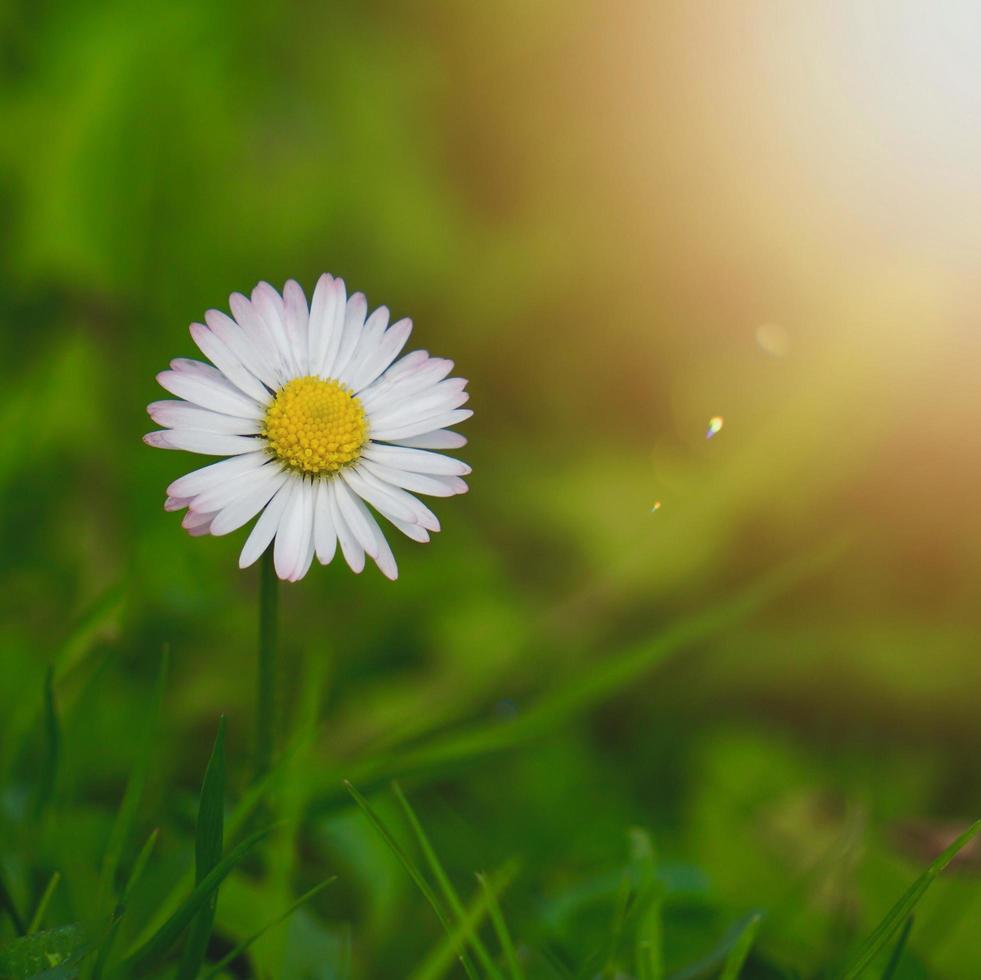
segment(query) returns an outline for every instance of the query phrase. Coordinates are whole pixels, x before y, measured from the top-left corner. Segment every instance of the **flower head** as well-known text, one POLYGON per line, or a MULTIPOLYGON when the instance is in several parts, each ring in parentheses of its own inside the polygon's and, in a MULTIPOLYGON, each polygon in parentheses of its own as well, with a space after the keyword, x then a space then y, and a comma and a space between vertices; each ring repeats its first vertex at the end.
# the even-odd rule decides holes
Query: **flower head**
POLYGON ((157 376, 160 385, 179 399, 151 403, 147 412, 163 429, 143 437, 149 445, 228 458, 183 476, 168 487, 166 510, 187 510, 182 526, 192 535, 231 533, 259 515, 240 555, 240 567, 251 565, 272 544, 278 577, 295 582, 307 573, 315 556, 326 565, 339 548, 352 571, 361 572, 368 554, 388 578, 396 579, 398 566, 370 506, 411 539, 425 542, 440 523, 416 495, 449 496, 466 491, 467 464, 436 451, 465 446, 465 438, 449 428, 469 417, 465 379, 447 377, 454 363, 417 350, 396 360, 409 336, 412 323, 406 318, 389 326, 389 311, 383 306, 368 315, 365 297, 357 292, 348 298, 343 280, 324 274, 317 283, 309 308, 301 286, 289 280, 282 293, 261 282, 248 299, 239 293, 229 297, 233 319, 213 309, 189 331, 209 363, 179 358, 157 376))

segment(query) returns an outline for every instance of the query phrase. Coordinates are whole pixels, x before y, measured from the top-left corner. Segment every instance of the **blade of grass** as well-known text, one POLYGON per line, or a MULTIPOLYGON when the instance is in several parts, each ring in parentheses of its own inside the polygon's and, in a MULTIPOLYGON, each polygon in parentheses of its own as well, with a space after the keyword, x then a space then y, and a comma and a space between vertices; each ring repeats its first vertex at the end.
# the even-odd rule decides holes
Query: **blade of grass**
POLYGON ((155 828, 151 833, 141 849, 123 889, 116 907, 106 936, 100 945, 98 955, 91 970, 91 980, 100 980, 109 958, 128 899, 132 890, 141 879, 159 837, 159 828, 155 828))
POLYGON ((38 785, 38 792, 35 805, 35 816, 39 816, 45 809, 53 797, 56 783, 60 752, 60 728, 54 692, 54 669, 50 665, 45 676, 43 701, 44 739, 44 751, 38 785))
MULTIPOLYGON (((462 922, 465 916, 463 905, 421 825, 414 811, 408 802, 398 783, 392 783, 393 791, 406 817, 428 865, 435 878, 444 898, 458 922, 462 922)), ((468 934, 464 934, 484 969, 491 977, 501 980, 501 976, 480 937, 478 932, 475 928, 468 934)))
POLYGON ((618 976, 620 972, 616 965, 617 958, 631 901, 632 891, 630 879, 627 874, 622 874, 617 888, 613 910, 613 916, 610 929, 610 939, 605 963, 600 972, 600 976, 618 976))
POLYGON ((23 936, 26 931, 26 926, 6 885, 2 875, 0 875, 0 908, 6 911, 11 919, 15 930, 19 936, 23 936))
MULTIPOLYGON (((225 789, 225 758, 224 754, 225 720, 223 715, 219 721, 218 731, 202 784, 196 830, 195 883, 199 884, 220 861, 223 848, 224 793, 225 789)), ((219 888, 215 888, 203 907, 197 914, 190 928, 182 959, 176 976, 177 980, 194 980, 203 964, 213 926, 219 888)))
POLYGON ((128 782, 110 834, 103 860, 100 878, 98 909, 105 909, 114 888, 115 878, 122 852, 130 836, 138 808, 141 801, 154 749, 158 741, 158 733, 167 674, 169 667, 169 649, 163 648, 158 674, 152 701, 138 756, 128 782))
POLYGON ((312 899, 330 884, 337 880, 335 876, 331 876, 309 890, 300 897, 278 916, 236 946, 203 974, 200 980, 213 980, 217 977, 235 960, 242 955, 258 940, 269 931, 286 920, 298 909, 312 899))
POLYGON ((450 968, 458 955, 458 951, 469 937, 476 933, 484 917, 488 915, 491 903, 502 893, 514 878, 517 870, 513 864, 506 867, 492 878, 477 896, 468 909, 461 909, 461 913, 452 933, 447 936, 419 968, 413 974, 411 980, 440 980, 450 968))
MULTIPOLYGON (((436 894, 415 863, 398 843, 361 793, 350 782, 344 781, 345 786, 357 805, 365 814, 429 903, 446 932, 453 936, 453 927, 436 894)), ((461 942, 457 950, 464 968, 470 980, 477 980, 477 976, 466 954, 465 947, 461 942)))
POLYGON ((981 819, 973 824, 942 853, 913 884, 894 906, 857 952, 851 963, 842 974, 843 980, 854 980, 861 976, 909 916, 935 878, 946 868, 961 849, 981 831, 981 819))
POLYGON ((271 833, 274 827, 268 827, 252 834, 235 847, 216 865, 194 889, 184 902, 153 936, 128 956, 114 975, 120 977, 136 976, 146 973, 150 967, 166 954, 170 948, 228 874, 243 860, 256 844, 271 833))
POLYGON ((29 935, 37 932, 41 925, 52 897, 61 879, 61 873, 55 870, 42 895, 28 928, 27 933, 29 935))
POLYGON ((662 980, 664 975, 662 921, 665 888, 658 875, 657 855, 650 835, 641 828, 635 827, 630 830, 630 865, 638 895, 637 925, 635 935, 635 957, 638 980, 662 980))
POLYGON ((720 980, 737 980, 748 957, 757 935, 762 921, 762 914, 756 913, 750 918, 727 954, 720 980))
POLYGON ((669 980, 697 980, 717 976, 720 970, 724 968, 733 949, 739 944, 752 921, 760 913, 754 913, 739 921, 730 928, 717 946, 701 959, 669 975, 669 980))
MULTIPOLYGON (((289 749, 281 754, 271 770, 260 780, 248 786, 239 801, 225 820, 225 838, 231 840, 236 838, 246 827, 251 817, 268 794, 279 789, 288 769, 296 760, 296 745, 291 745, 289 749)), ((176 882, 158 906, 150 920, 137 937, 136 943, 141 944, 160 928, 165 921, 179 906, 188 890, 193 887, 193 869, 189 868, 176 882)))
POLYGON ((489 915, 510 972, 511 980, 524 980, 524 973, 498 900, 498 894, 491 886, 485 874, 477 873, 476 878, 486 898, 489 915))
POLYGON ((902 929, 886 967, 882 975, 881 980, 891 980, 897 969, 910 934, 914 919, 911 915, 906 921, 902 929))

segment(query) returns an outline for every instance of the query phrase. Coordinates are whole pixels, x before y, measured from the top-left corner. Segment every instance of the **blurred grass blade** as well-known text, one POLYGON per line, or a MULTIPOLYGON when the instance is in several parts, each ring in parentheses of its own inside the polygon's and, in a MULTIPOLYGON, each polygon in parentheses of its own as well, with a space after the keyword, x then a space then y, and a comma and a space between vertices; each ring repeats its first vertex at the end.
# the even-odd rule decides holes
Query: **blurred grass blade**
POLYGON ((5 910, 10 917, 16 932, 20 935, 24 935, 26 931, 26 926, 7 887, 2 875, 0 875, 0 909, 5 910))
POLYGON ((852 962, 842 974, 843 980, 854 980, 862 975, 909 916, 932 882, 950 863, 960 850, 981 831, 981 820, 978 820, 946 849, 913 884, 894 906, 858 951, 852 962))
POLYGON ((207 903, 213 893, 225 878, 247 855, 257 843, 267 836, 274 828, 268 827, 252 834, 230 851, 194 889, 187 899, 153 936, 127 957, 115 975, 119 977, 136 976, 146 972, 167 953, 181 933, 207 903))
MULTIPOLYGON (((397 782, 393 782, 392 787, 394 792, 421 849, 431 872, 434 876, 444 897, 458 923, 462 923, 466 917, 463 905, 421 825, 416 815, 397 782)), ((499 980, 501 977, 475 927, 468 932, 462 933, 473 948, 478 959, 488 975, 499 980)))
POLYGON ((635 957, 638 980, 662 980, 664 975, 662 922, 665 888, 658 875, 657 855, 650 836, 643 828, 635 827, 630 830, 630 865, 638 895, 638 920, 635 936, 635 957))
POLYGON ((100 877, 99 910, 104 909, 114 889, 116 873, 123 850, 130 836, 146 782, 151 760, 157 741, 164 693, 169 665, 169 651, 166 647, 162 652, 156 685, 138 756, 128 782, 110 834, 103 860, 100 877))
POLYGON ((511 980, 524 980, 524 973, 498 900, 498 894, 501 889, 496 890, 490 885, 485 874, 477 874, 476 878, 486 898, 489 915, 507 964, 511 980))
MULTIPOLYGON (((452 966, 458 955, 458 951, 469 937, 476 934, 484 917, 488 915, 491 905, 512 881, 516 873, 516 865, 512 865, 506 867, 489 882, 484 881, 484 886, 468 909, 461 909, 461 913, 452 933, 447 936, 412 976, 411 980, 440 980, 452 966)), ((499 972, 491 965, 494 976, 500 976, 499 972)))
POLYGON ((892 980, 900 961, 910 934, 914 919, 911 915, 906 921, 904 925, 885 969, 880 980, 892 980))
POLYGON ((35 815, 39 816, 53 799, 56 784, 60 753, 61 736, 54 691, 54 669, 50 665, 45 676, 43 704, 44 736, 44 750, 38 784, 38 791, 35 807, 35 815))
POLYGON ((136 860, 125 884, 114 912, 107 935, 100 945, 98 955, 91 972, 91 980, 100 980, 109 958, 130 893, 142 877, 150 857, 159 837, 159 828, 152 831, 142 848, 136 860))
POLYGON ((625 925, 632 898, 632 890, 630 878, 625 872, 620 878, 615 897, 612 921, 610 925, 610 936, 605 964, 600 973, 604 975, 616 976, 621 972, 617 967, 617 960, 624 933, 625 925))
POLYGON ((754 919, 759 918, 759 913, 754 913, 738 922, 729 929, 719 944, 701 959, 668 975, 670 980, 700 980, 718 976, 721 970, 725 969, 733 950, 741 943, 754 919))
MULTIPOLYGON (((454 931, 451 923, 437 896, 427 880, 411 858, 398 843, 361 793, 349 782, 345 780, 344 784, 357 805, 364 813, 430 904, 447 934, 453 935, 454 931)), ((465 948, 461 943, 457 949, 465 971, 472 980, 476 980, 477 975, 465 952, 465 948)))
POLYGON ((220 960, 204 973, 201 980, 213 980, 225 971, 233 961, 242 955, 257 941, 270 930, 285 921, 298 909, 312 899, 330 884, 337 880, 335 876, 331 876, 306 892, 295 901, 282 913, 236 946, 220 960))
POLYGON ((736 941, 730 949, 726 958, 720 980, 738 980, 741 972, 758 934, 762 920, 762 915, 756 912, 745 926, 736 941))
POLYGON ((29 935, 38 931, 43 921, 52 897, 61 879, 61 873, 55 870, 42 895, 27 931, 29 935))
MULTIPOLYGON (((197 820, 196 837, 195 883, 199 884, 220 861, 223 847, 224 795, 225 789, 225 758, 224 754, 225 720, 223 715, 219 721, 218 731, 211 756, 207 765, 202 787, 197 820)), ((216 887, 194 920, 189 931, 184 953, 176 976, 178 980, 194 980, 204 961, 214 921, 218 892, 216 887)))

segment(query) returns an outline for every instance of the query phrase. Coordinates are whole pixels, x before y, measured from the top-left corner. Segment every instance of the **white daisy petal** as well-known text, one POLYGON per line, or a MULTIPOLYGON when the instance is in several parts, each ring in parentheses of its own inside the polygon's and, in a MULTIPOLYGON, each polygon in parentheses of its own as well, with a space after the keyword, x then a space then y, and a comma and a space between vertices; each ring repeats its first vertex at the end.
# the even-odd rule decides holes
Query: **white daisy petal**
POLYGON ((334 288, 332 275, 324 274, 319 279, 314 290, 309 309, 308 328, 309 369, 311 374, 319 375, 327 346, 333 321, 334 288))
POLYGON ((328 499, 332 519, 339 543, 344 557, 351 570, 357 574, 363 571, 365 563, 365 553, 340 512, 336 496, 337 481, 331 481, 328 485, 329 492, 328 499))
POLYGON ((464 421, 472 416, 472 410, 460 409, 432 416, 401 425, 392 423, 388 426, 371 426, 372 441, 399 442, 407 438, 435 429, 448 427, 464 421))
POLYGON ((438 475, 465 476, 471 472, 471 468, 468 464, 449 456, 420 449, 398 447, 371 443, 364 449, 364 457, 395 468, 418 473, 438 475))
POLYGON ((373 532, 376 538, 376 549, 375 562, 382 573, 390 580, 395 581, 398 576, 398 567, 392 550, 383 532, 378 523, 369 513, 369 518, 373 532))
POLYGON ((241 362, 245 368, 261 381, 267 389, 274 390, 277 386, 276 376, 269 364, 263 350, 256 345, 239 324, 222 312, 215 310, 208 310, 205 315, 206 324, 217 337, 222 340, 241 362))
POLYGON ((414 523, 402 521, 386 515, 390 523, 412 540, 421 543, 428 543, 430 539, 429 533, 426 529, 419 525, 414 523))
POLYGON ((398 445, 416 448, 439 450, 450 450, 464 447, 467 443, 467 438, 459 432, 443 429, 438 429, 429 432, 399 440, 398 445))
POLYGON ((377 554, 377 544, 369 523, 370 515, 358 496, 352 492, 348 485, 343 481, 334 481, 334 487, 337 504, 341 514, 355 538, 368 555, 374 558, 377 554))
POLYGON ((283 301, 279 294, 269 283, 260 282, 254 289, 251 296, 253 308, 259 315, 265 326, 267 335, 275 347, 287 376, 294 377, 301 374, 285 324, 285 309, 283 301))
POLYGON ((315 543, 312 533, 308 538, 308 543, 306 553, 294 576, 293 581, 298 581, 305 577, 311 566, 315 555, 315 543))
POLYGON ((373 422, 380 426, 386 425, 394 420, 410 421, 440 412, 446 412, 459 408, 469 400, 469 394, 451 381, 445 381, 434 387, 410 396, 400 396, 398 401, 389 400, 384 404, 371 406, 370 413, 373 422))
POLYGON ((241 527, 258 514, 278 491, 289 477, 288 471, 281 470, 272 479, 261 481, 227 504, 217 513, 213 522, 211 533, 217 536, 229 533, 241 527))
POLYGON ((184 529, 189 531, 204 525, 210 525, 215 515, 213 512, 207 513, 199 513, 192 511, 188 511, 183 518, 181 524, 184 529))
POLYGON ((164 507, 165 511, 170 512, 175 512, 184 509, 189 506, 190 500, 187 498, 182 498, 170 496, 167 496, 164 507))
POLYGON ((294 480, 295 488, 290 503, 282 517, 276 536, 274 548, 274 559, 276 571, 280 579, 294 581, 301 576, 313 532, 314 485, 306 480, 294 480))
POLYGON ((385 334, 373 351, 362 360, 352 377, 351 386, 356 393, 372 384, 391 363, 407 341, 412 329, 412 322, 408 319, 403 319, 394 324, 385 334))
POLYGON ((144 442, 154 447, 185 451, 208 455, 220 455, 225 456, 252 453, 256 450, 257 438, 250 436, 229 435, 189 429, 174 429, 151 432, 144 436, 144 442))
POLYGON ((343 279, 338 278, 332 282, 332 302, 329 309, 330 320, 325 323, 326 337, 323 354, 319 364, 319 369, 316 373, 325 378, 334 376, 334 363, 342 341, 346 319, 347 300, 346 287, 343 279))
POLYGON ((387 406, 397 406, 411 396, 430 388, 441 382, 453 367, 453 362, 445 359, 431 358, 423 352, 415 352, 425 355, 408 369, 403 367, 414 355, 408 355, 387 371, 376 381, 359 394, 367 409, 380 411, 387 406))
POLYGON ((383 482, 392 484, 409 491, 439 497, 448 497, 467 492, 467 484, 457 476, 438 476, 405 471, 374 462, 369 459, 362 459, 359 463, 359 468, 372 474, 383 482))
POLYGON ((238 389, 255 400, 259 405, 267 405, 270 399, 269 391, 242 363, 229 347, 207 327, 194 322, 189 328, 192 338, 202 352, 222 374, 227 379, 238 389))
POLYGON ((274 339, 270 334, 264 321, 247 297, 239 293, 233 293, 229 298, 229 304, 235 319, 249 340, 262 357, 265 364, 274 381, 273 387, 277 387, 287 381, 291 375, 282 359, 280 351, 274 339))
POLYGON ((220 384, 215 379, 178 371, 173 370, 160 372, 157 376, 158 383, 166 390, 176 396, 201 407, 217 412, 243 418, 261 418, 262 410, 255 400, 243 394, 229 384, 220 384))
POLYGON ((330 370, 330 376, 344 382, 346 379, 345 370, 361 336, 367 311, 367 302, 363 293, 354 293, 347 302, 344 319, 343 331, 336 358, 330 370))
POLYGON ((299 284, 294 280, 288 280, 283 291, 285 327, 299 375, 304 376, 310 374, 309 341, 309 314, 305 295, 299 284))
POLYGON ((194 497, 190 505, 192 509, 200 511, 218 511, 245 496, 260 487, 269 486, 278 482, 277 478, 283 471, 282 467, 276 462, 271 461, 257 471, 252 471, 227 480, 194 497))
POLYGON ((190 536, 195 537, 203 536, 209 534, 211 530, 211 517, 214 515, 207 515, 208 519, 201 523, 185 529, 190 536))
POLYGON ((152 403, 147 408, 148 415, 158 424, 168 428, 196 429, 216 433, 238 435, 251 435, 258 434, 262 423, 257 419, 248 419, 230 416, 204 409, 183 401, 164 400, 152 403))
POLYGON ((264 452, 257 452, 252 454, 234 457, 214 463, 194 471, 172 482, 167 489, 168 496, 181 498, 190 498, 243 473, 256 471, 268 462, 268 455, 264 452))
POLYGON ((300 484, 300 479, 288 479, 264 508, 245 543, 239 559, 239 567, 243 569, 253 564, 268 548, 276 534, 284 515, 291 503, 295 490, 300 484))
POLYGON ((356 493, 387 517, 392 517, 409 522, 417 523, 416 513, 413 507, 398 499, 394 492, 395 488, 378 480, 370 480, 370 475, 358 466, 341 471, 342 480, 356 493))
POLYGON ((337 537, 331 514, 328 485, 327 480, 320 480, 317 485, 314 520, 314 538, 317 557, 321 564, 327 565, 332 561, 336 551, 337 537))

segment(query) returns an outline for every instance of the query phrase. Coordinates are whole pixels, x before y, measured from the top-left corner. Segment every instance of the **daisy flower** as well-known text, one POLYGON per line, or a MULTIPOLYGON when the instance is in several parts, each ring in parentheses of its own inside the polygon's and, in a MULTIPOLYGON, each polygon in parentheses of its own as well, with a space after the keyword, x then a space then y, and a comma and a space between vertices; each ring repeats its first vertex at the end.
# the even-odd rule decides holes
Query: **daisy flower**
POLYGON ((424 542, 440 528, 437 518, 416 494, 443 497, 465 492, 469 465, 439 452, 465 446, 466 438, 448 428, 468 418, 466 380, 448 377, 454 363, 418 350, 396 360, 412 330, 408 318, 389 325, 389 309, 381 307, 370 314, 361 292, 348 297, 343 280, 325 274, 317 283, 309 308, 302 288, 291 279, 281 295, 267 283, 260 283, 249 298, 235 292, 229 299, 232 318, 212 309, 189 332, 209 363, 179 358, 156 377, 162 387, 178 399, 153 402, 147 412, 163 429, 143 437, 148 445, 228 458, 181 477, 167 488, 166 510, 187 510, 182 525, 191 535, 226 535, 259 516, 241 551, 240 568, 250 566, 272 545, 276 572, 282 580, 297 581, 307 573, 315 556, 324 565, 332 561, 338 548, 353 572, 361 572, 369 555, 389 579, 397 578, 397 562, 371 508, 411 539, 424 542))

